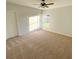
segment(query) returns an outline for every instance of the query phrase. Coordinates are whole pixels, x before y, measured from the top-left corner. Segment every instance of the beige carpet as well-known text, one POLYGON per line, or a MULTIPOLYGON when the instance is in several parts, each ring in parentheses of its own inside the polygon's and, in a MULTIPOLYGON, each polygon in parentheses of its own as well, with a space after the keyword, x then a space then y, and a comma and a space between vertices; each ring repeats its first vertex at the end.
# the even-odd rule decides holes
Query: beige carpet
POLYGON ((71 44, 72 41, 70 37, 69 37, 57 34, 48 32, 47 31, 39 30, 40 31, 33 32, 27 35, 25 35, 21 37, 17 37, 12 39, 8 39, 6 43, 6 52, 7 50, 6 55, 7 55, 6 58, 9 59, 73 59, 71 58, 72 50, 72 45, 71 47, 72 43, 71 44))

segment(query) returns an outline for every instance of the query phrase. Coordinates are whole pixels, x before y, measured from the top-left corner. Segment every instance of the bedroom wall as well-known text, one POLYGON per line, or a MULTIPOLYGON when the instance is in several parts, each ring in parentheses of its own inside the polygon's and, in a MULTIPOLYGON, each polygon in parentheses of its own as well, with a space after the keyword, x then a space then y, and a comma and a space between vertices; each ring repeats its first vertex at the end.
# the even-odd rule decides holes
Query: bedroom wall
POLYGON ((15 12, 9 11, 7 11, 6 16, 6 37, 7 39, 18 35, 17 30, 17 26, 16 21, 15 12))
POLYGON ((27 7, 19 5, 11 3, 8 3, 7 1, 6 8, 7 12, 6 10, 7 14, 6 13, 7 20, 6 18, 7 22, 7 24, 6 28, 7 26, 7 31, 6 32, 10 34, 8 35, 7 33, 7 38, 9 38, 15 36, 14 32, 15 33, 15 31, 14 31, 16 27, 17 26, 17 30, 16 30, 18 34, 19 35, 23 35, 29 33, 29 19, 27 19, 31 16, 41 15, 40 14, 41 10, 40 10, 33 8, 29 7, 25 6, 27 7), (7 11, 9 11, 14 12, 10 14, 12 15, 10 15, 9 16, 7 11), (9 31, 13 30, 13 32, 11 32, 9 31), (10 35, 13 34, 12 36, 10 35), (17 25, 15 25, 16 23, 17 25), (15 17, 14 18, 14 16, 15 16, 15 17), (15 18, 16 18, 16 19, 15 20, 15 18), (15 23, 15 21, 16 21, 16 22, 15 23), (14 27, 13 28, 13 26, 14 26, 14 27), (9 28, 8 29, 8 27, 9 27, 9 28))
POLYGON ((54 32, 68 36, 72 36, 72 6, 64 6, 66 7, 57 8, 49 10, 43 11, 43 16, 42 21, 43 19, 42 24, 43 24, 42 27, 43 29, 49 31, 54 32))

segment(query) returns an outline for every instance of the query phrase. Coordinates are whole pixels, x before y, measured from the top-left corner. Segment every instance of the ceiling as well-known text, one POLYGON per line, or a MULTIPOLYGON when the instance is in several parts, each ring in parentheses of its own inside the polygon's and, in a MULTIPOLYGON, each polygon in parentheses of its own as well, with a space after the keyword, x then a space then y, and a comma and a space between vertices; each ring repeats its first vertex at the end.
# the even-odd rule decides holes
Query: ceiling
POLYGON ((53 2, 54 4, 55 5, 50 5, 49 8, 39 8, 40 5, 33 5, 36 4, 40 4, 41 2, 41 0, 6 0, 7 2, 12 3, 19 4, 20 5, 27 6, 40 9, 44 10, 51 9, 59 7, 67 6, 72 5, 72 0, 44 0, 48 3, 49 3, 53 2))

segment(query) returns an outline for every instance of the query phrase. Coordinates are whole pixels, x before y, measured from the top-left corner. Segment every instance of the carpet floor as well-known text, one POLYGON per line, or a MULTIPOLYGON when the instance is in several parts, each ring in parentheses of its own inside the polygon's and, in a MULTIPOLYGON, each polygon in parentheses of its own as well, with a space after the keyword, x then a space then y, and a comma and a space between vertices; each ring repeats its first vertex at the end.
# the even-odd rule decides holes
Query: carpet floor
POLYGON ((27 35, 25 35, 13 38, 7 40, 6 45, 6 59, 72 59, 72 39, 73 38, 62 35, 54 33, 52 33, 42 30, 37 30, 39 31, 32 32, 27 35))

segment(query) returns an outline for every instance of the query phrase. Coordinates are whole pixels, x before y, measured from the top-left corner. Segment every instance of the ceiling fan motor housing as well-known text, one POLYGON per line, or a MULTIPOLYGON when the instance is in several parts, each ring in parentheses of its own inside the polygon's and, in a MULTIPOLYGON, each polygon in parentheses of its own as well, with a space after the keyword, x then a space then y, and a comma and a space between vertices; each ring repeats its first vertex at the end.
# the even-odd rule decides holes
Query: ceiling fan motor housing
POLYGON ((46 0, 41 0, 44 1, 46 0))

